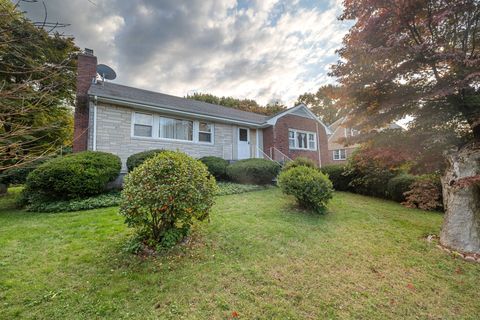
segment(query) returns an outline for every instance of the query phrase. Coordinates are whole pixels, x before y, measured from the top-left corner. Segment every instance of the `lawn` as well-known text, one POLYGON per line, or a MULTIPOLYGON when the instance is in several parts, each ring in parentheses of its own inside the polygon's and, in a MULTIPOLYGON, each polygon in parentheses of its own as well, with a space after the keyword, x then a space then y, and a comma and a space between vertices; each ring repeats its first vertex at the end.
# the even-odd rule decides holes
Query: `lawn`
POLYGON ((240 319, 321 319, 325 318, 390 319, 406 318, 425 319, 474 319, 480 317, 480 265, 454 259, 423 239, 426 235, 439 232, 442 219, 440 214, 404 208, 395 203, 347 193, 336 193, 326 215, 315 215, 295 210, 292 199, 283 196, 277 188, 261 191, 218 197, 210 221, 199 225, 190 240, 163 257, 145 259, 127 254, 122 249, 131 233, 124 224, 115 207, 79 212, 41 214, 14 210, 9 199, 0 199, 0 271, 0 319, 93 319, 98 318, 121 319, 227 319, 236 311, 240 319))

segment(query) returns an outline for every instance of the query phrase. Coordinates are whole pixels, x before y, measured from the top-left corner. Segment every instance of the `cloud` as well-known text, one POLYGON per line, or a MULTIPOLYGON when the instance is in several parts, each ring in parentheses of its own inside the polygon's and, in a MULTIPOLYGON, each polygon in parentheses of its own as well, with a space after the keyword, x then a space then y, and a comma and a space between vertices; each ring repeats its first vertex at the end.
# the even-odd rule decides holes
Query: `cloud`
MULTIPOLYGON (((248 1, 220 0, 186 1, 170 0, 158 1, 150 0, 132 1, 110 0, 46 0, 49 20, 65 22, 72 24, 64 31, 75 36, 77 45, 94 49, 101 63, 108 63, 117 70, 118 78, 115 82, 182 96, 192 91, 254 99, 261 103, 279 100, 290 105, 305 91, 314 91, 322 84, 334 81, 327 76, 328 66, 336 61, 335 50, 340 47, 343 36, 348 29, 349 25, 336 19, 341 12, 340 1, 322 2, 322 6, 309 1, 253 0, 248 1)), ((43 7, 39 4, 21 4, 31 19, 42 20, 43 7)))

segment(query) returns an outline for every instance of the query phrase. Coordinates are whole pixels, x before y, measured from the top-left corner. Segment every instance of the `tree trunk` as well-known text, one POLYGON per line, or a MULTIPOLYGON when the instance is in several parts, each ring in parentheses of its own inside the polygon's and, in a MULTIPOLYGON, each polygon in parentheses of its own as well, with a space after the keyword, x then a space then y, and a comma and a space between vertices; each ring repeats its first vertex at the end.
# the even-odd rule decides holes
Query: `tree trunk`
POLYGON ((4 195, 5 194, 6 194, 8 187, 8 185, 4 183, 1 183, 0 181, 0 196, 4 195))
POLYGON ((472 253, 480 253, 480 186, 474 177, 480 176, 480 146, 478 143, 463 148, 460 150, 447 156, 449 165, 442 180, 443 193, 445 212, 445 217, 440 237, 440 243, 447 247, 458 251, 472 253))

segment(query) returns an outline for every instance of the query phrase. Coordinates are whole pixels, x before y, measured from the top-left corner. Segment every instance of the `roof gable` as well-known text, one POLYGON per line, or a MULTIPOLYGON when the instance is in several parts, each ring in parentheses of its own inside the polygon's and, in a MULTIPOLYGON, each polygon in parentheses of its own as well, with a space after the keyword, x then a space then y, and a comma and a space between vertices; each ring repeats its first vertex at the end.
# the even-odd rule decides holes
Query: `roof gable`
POLYGON ((319 123, 324 127, 327 134, 331 134, 331 132, 329 128, 305 105, 304 104, 300 104, 298 105, 281 112, 269 118, 268 117, 267 123, 273 126, 275 125, 278 119, 289 114, 311 119, 315 120, 319 123))

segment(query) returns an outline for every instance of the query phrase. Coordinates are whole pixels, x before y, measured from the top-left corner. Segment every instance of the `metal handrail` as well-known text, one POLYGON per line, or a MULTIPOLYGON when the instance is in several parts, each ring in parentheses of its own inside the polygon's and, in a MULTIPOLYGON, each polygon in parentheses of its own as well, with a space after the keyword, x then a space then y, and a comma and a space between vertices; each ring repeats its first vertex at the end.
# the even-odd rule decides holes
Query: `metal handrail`
POLYGON ((274 155, 272 151, 274 150, 281 154, 283 158, 283 160, 285 163, 287 159, 287 161, 292 161, 292 159, 275 147, 272 146, 270 149, 270 151, 272 159, 274 158, 274 155))

